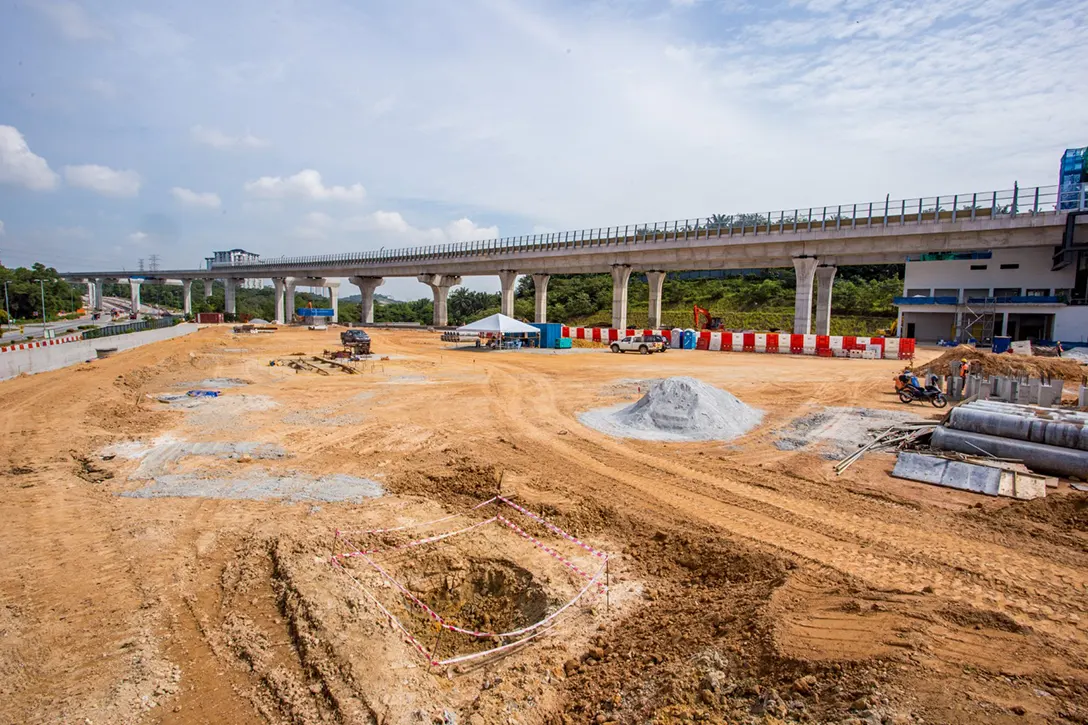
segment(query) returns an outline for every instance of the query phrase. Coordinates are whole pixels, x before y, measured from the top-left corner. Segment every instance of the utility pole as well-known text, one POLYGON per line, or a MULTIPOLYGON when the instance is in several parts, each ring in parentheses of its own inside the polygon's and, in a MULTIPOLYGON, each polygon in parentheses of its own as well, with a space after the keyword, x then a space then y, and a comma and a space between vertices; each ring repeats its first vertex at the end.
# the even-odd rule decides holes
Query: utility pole
POLYGON ((44 339, 46 335, 46 311, 44 289, 44 279, 38 279, 40 285, 42 306, 41 310, 42 320, 42 334, 44 339))
POLYGON ((143 258, 139 258, 138 261, 138 271, 143 272, 145 267, 143 258))
POLYGON ((13 328, 10 310, 10 305, 8 291, 8 287, 9 281, 6 280, 4 283, 5 299, 5 303, 7 315, 9 332, 13 328))
POLYGON ((152 272, 157 272, 159 268, 159 255, 155 254, 149 255, 149 270, 152 272))

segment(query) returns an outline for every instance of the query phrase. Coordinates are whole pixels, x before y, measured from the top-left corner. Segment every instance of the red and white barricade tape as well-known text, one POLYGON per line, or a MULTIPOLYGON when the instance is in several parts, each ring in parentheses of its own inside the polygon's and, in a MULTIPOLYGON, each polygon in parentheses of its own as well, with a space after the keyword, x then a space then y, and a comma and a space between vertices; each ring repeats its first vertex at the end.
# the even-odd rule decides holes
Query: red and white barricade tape
POLYGON ((0 347, 0 353, 1 353, 45 347, 79 341, 83 339, 81 335, 77 335, 34 342, 17 343, 8 346, 0 347))

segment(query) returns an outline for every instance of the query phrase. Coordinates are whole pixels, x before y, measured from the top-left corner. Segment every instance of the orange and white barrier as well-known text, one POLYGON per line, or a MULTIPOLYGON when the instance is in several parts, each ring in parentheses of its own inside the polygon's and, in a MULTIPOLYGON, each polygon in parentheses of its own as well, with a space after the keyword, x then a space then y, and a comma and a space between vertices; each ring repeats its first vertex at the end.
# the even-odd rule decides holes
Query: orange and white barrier
MULTIPOLYGON (((696 333, 695 349, 708 351, 747 352, 814 355, 825 357, 852 357, 876 359, 910 359, 914 356, 915 342, 914 338, 849 336, 831 336, 807 334, 738 332, 723 332, 703 330, 696 333)), ((677 329, 672 330, 588 328, 563 326, 562 337, 607 343, 632 335, 662 335, 668 338, 673 349, 682 347, 683 330, 677 329)))
POLYGON ((0 353, 38 348, 78 341, 83 339, 81 335, 76 335, 33 342, 29 342, 13 344, 8 346, 0 347, 0 353))

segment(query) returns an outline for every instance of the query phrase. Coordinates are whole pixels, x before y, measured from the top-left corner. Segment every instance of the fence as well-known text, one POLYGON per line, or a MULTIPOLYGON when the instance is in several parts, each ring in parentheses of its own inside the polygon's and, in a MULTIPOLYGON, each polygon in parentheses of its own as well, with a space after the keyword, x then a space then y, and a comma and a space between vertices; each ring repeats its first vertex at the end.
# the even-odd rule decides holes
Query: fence
POLYGON ((148 330, 161 329, 177 325, 182 319, 174 317, 166 317, 160 319, 105 326, 83 332, 82 339, 87 340, 148 330))

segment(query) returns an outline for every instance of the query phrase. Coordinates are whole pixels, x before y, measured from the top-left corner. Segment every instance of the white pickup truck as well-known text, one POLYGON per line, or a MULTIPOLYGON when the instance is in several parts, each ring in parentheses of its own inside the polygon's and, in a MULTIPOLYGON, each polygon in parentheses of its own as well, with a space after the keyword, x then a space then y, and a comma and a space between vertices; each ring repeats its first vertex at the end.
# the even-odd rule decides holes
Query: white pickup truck
POLYGON ((637 351, 641 354, 649 354, 655 352, 664 352, 666 347, 660 336, 653 335, 645 336, 628 336, 613 342, 610 346, 611 352, 618 353, 632 351, 637 351))

